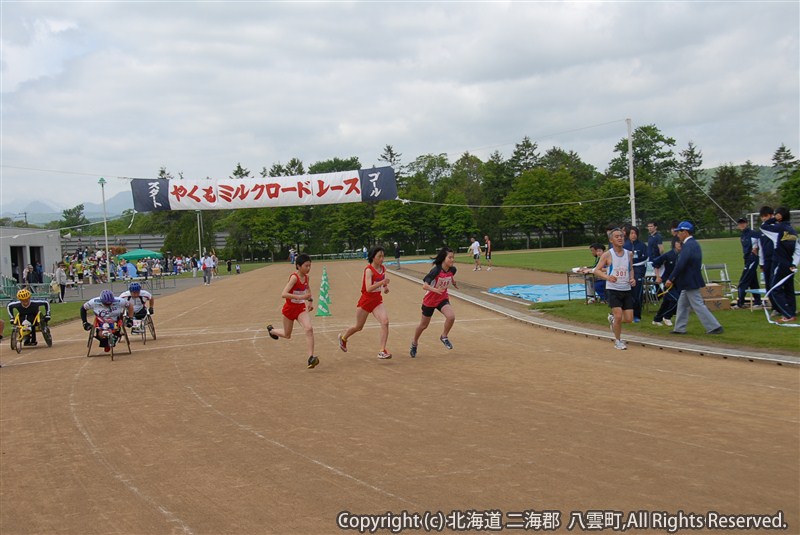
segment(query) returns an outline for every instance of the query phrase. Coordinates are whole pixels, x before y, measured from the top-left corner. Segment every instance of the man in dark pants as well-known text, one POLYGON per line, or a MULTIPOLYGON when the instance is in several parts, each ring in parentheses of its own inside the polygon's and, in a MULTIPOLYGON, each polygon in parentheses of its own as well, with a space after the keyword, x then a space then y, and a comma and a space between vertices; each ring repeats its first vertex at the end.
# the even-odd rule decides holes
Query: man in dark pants
POLYGON ((774 218, 762 224, 762 232, 776 235, 773 259, 772 287, 770 297, 774 309, 782 315, 777 321, 781 323, 791 323, 796 322, 797 311, 796 298, 794 291, 794 275, 800 262, 800 250, 797 246, 798 234, 791 224, 791 213, 787 207, 780 207, 775 210, 774 218))
POLYGON ((723 328, 704 303, 700 290, 705 286, 701 271, 702 263, 702 251, 699 244, 693 237, 694 225, 687 221, 681 221, 677 228, 677 234, 682 242, 682 249, 671 275, 664 285, 669 289, 674 286, 681 291, 677 306, 676 317, 673 334, 686 334, 690 312, 694 311, 697 315, 707 334, 717 335, 723 333, 723 328))
MULTIPOLYGON (((661 285, 664 280, 668 280, 672 273, 682 246, 680 240, 674 238, 672 249, 663 254, 651 260, 656 272, 656 283, 661 285)), ((653 325, 660 326, 664 325, 669 326, 673 325, 671 319, 675 313, 677 308, 677 304, 680 294, 680 290, 672 286, 662 295, 662 302, 652 322, 653 325)))
POLYGON ((641 321, 641 315, 643 300, 644 281, 647 269, 648 254, 647 251, 647 245, 639 240, 639 231, 638 227, 632 226, 629 232, 629 242, 624 248, 632 251, 633 272, 636 282, 632 289, 633 305, 633 322, 637 323, 641 321))
MULTIPOLYGON (((738 296, 737 302, 734 308, 744 308, 746 294, 748 289, 759 290, 758 273, 759 258, 757 252, 759 248, 760 234, 748 227, 746 218, 740 218, 737 223, 739 229, 742 233, 740 237, 743 255, 744 263, 743 271, 737 286, 738 296)), ((754 297, 753 307, 761 308, 761 297, 759 293, 753 293, 754 297)))
MULTIPOLYGON (((775 247, 776 237, 775 233, 761 231, 760 235, 759 246, 759 262, 764 278, 765 290, 769 291, 772 286, 772 276, 773 270, 772 266, 775 247)), ((773 219, 773 209, 768 206, 763 206, 759 213, 762 224, 767 222, 773 219)))

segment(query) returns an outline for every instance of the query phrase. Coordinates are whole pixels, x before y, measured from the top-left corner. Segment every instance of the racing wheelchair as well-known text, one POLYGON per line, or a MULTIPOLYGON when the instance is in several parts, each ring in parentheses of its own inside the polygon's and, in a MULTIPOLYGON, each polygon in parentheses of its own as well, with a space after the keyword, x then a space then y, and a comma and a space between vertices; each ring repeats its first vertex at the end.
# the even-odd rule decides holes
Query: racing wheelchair
POLYGON ((87 345, 87 357, 91 356, 92 345, 95 339, 100 338, 106 339, 110 348, 110 353, 112 362, 115 356, 115 349, 119 341, 124 339, 127 347, 127 354, 131 354, 130 342, 125 321, 121 319, 110 321, 95 317, 90 329, 87 345))
POLYGON ((157 339, 155 326, 151 315, 145 307, 145 316, 141 319, 133 318, 133 325, 131 328, 131 334, 137 334, 141 335, 142 340, 145 345, 149 336, 153 340, 157 339))
POLYGON ((50 328, 39 311, 32 322, 26 320, 21 320, 21 316, 18 314, 14 317, 12 330, 10 338, 11 346, 19 355, 29 339, 34 330, 39 331, 48 347, 51 347, 53 342, 50 328))

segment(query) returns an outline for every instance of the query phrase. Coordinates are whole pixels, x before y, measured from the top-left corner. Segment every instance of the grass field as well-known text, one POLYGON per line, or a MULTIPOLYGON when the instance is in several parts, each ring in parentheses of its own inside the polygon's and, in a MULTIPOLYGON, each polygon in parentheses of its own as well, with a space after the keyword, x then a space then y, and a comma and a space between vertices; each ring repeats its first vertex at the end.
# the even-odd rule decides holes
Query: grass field
MULTIPOLYGON (((563 273, 574 267, 592 265, 594 260, 591 255, 587 243, 587 247, 578 247, 559 249, 549 249, 518 251, 499 251, 493 254, 493 265, 526 269, 548 272, 563 273)), ((704 262, 709 264, 726 263, 733 282, 737 281, 742 268, 742 260, 741 247, 738 238, 725 238, 721 239, 698 240, 702 248, 704 262)), ((468 255, 457 255, 457 262, 465 264, 471 264, 473 259, 468 255)))

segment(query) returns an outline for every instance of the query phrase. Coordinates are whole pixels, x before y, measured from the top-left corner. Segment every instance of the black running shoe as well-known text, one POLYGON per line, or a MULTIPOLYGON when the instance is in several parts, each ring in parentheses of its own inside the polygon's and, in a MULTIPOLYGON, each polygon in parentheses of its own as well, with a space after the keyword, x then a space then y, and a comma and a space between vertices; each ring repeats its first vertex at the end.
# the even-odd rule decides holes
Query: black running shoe
POLYGON ((415 358, 417 354, 417 346, 416 344, 412 344, 410 347, 409 353, 411 358, 415 358))
POLYGON ((316 367, 319 363, 319 361, 318 357, 314 356, 310 356, 308 360, 308 363, 307 367, 308 369, 312 369, 316 367))
POLYGON ((278 340, 279 338, 278 336, 272 333, 272 330, 275 328, 271 324, 267 326, 267 329, 270 337, 275 340, 278 340))

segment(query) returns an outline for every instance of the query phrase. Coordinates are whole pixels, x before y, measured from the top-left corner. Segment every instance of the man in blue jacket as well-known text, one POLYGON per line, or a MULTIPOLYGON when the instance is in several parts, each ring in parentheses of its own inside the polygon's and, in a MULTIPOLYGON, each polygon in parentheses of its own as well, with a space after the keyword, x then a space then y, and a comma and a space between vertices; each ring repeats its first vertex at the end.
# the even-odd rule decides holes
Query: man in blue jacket
POLYGON ((791 224, 791 214, 788 208, 780 207, 775 210, 775 217, 763 223, 761 227, 762 232, 775 236, 775 247, 773 258, 772 286, 770 299, 773 305, 773 309, 778 311, 781 315, 777 322, 784 323, 791 323, 796 322, 797 310, 793 278, 800 260, 800 250, 797 246, 798 234, 791 224))
MULTIPOLYGON (((740 218, 737 223, 739 229, 742 233, 740 239, 742 248, 744 263, 743 271, 737 286, 738 297, 736 307, 740 309, 744 308, 747 290, 752 289, 759 290, 758 273, 759 257, 757 252, 760 242, 760 233, 751 229, 748 225, 746 218, 740 218)), ((754 299, 753 306, 760 309, 762 303, 760 293, 754 293, 754 299)))
POLYGON ((694 227, 689 221, 681 221, 677 228, 677 235, 682 243, 682 249, 671 275, 664 285, 668 288, 673 286, 682 291, 678 300, 676 319, 673 334, 686 334, 689 316, 692 310, 696 313, 707 334, 719 334, 723 333, 723 328, 706 306, 699 289, 705 286, 701 271, 702 265, 702 250, 693 236, 694 227))

